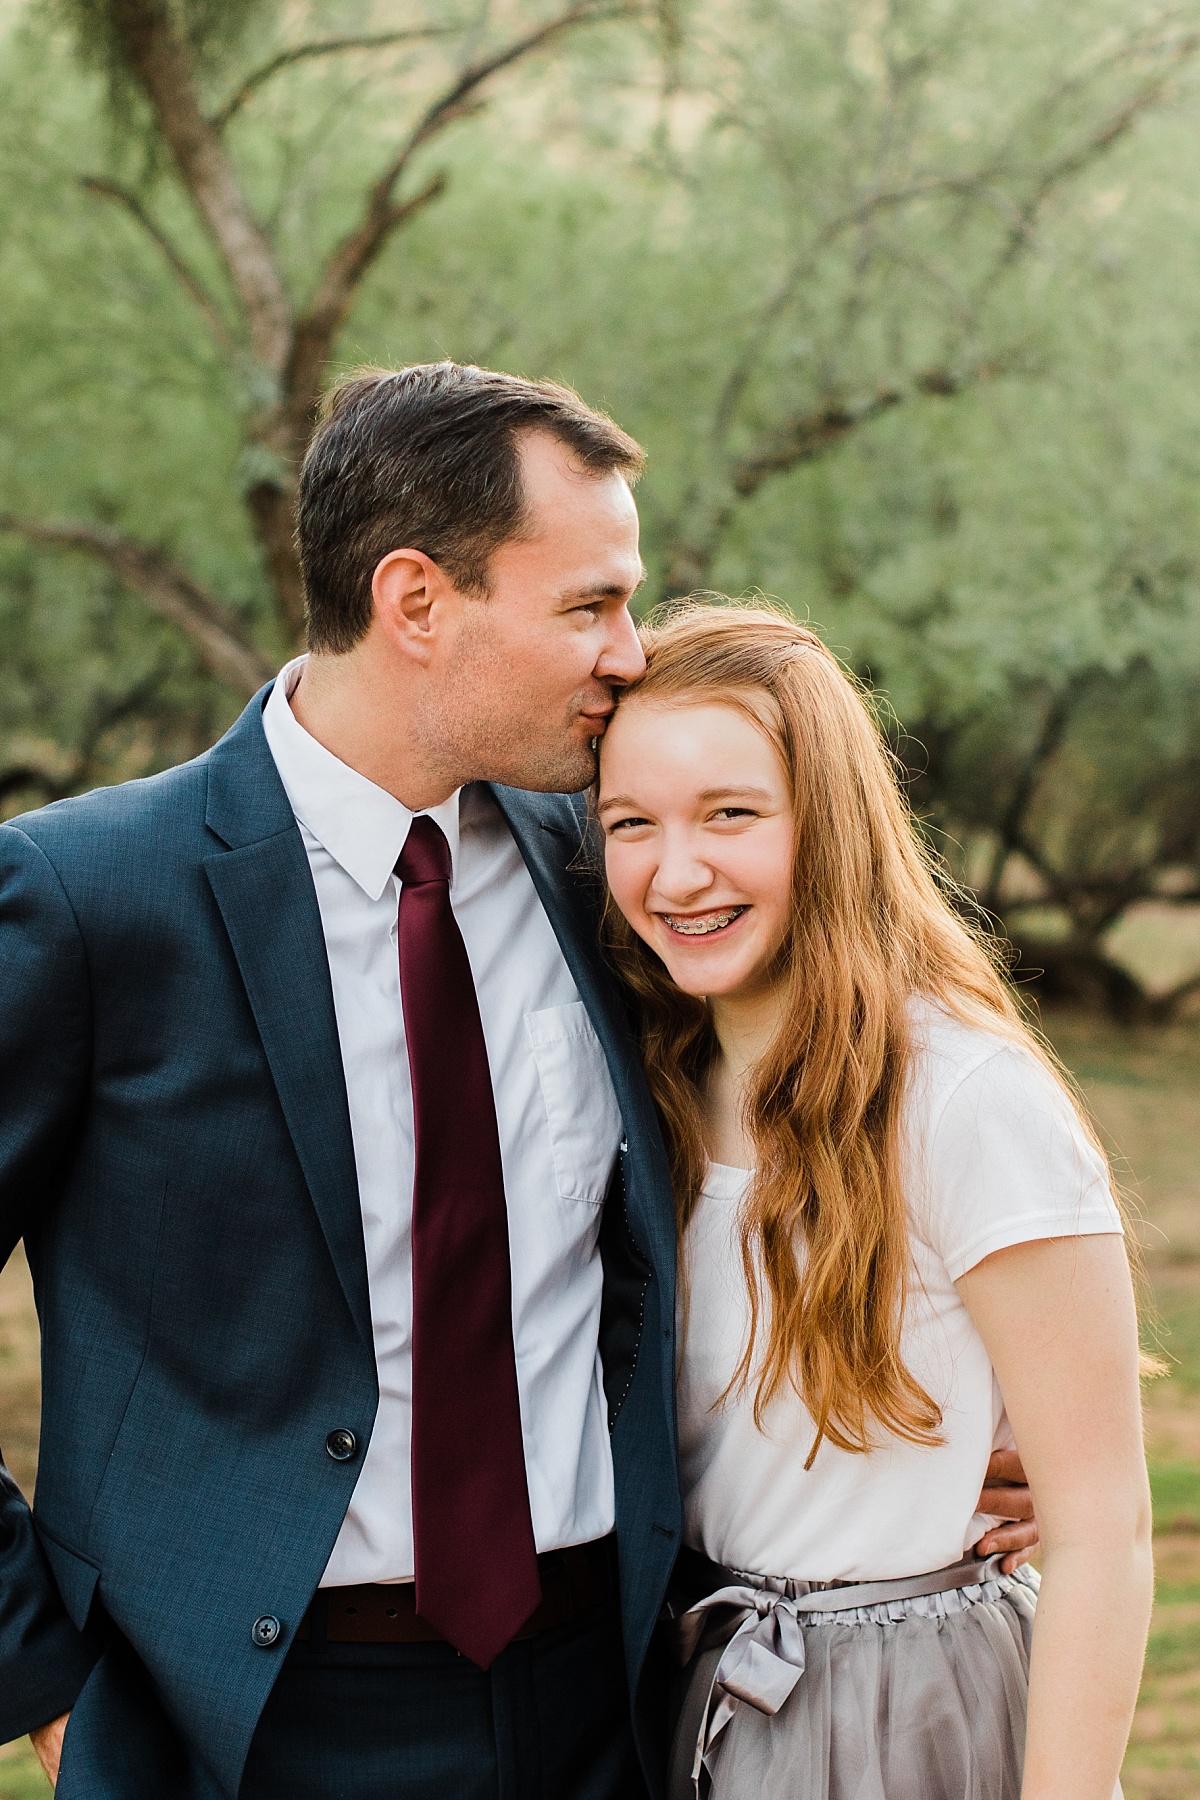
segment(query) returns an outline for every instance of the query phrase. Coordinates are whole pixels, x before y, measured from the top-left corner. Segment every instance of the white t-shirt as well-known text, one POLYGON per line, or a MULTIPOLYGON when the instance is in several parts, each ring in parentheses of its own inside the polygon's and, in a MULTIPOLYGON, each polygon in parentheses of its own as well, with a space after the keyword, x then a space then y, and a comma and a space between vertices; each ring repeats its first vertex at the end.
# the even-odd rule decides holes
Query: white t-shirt
POLYGON ((913 1268, 901 1345, 906 1366, 943 1408, 942 1445, 925 1447, 879 1432, 878 1449, 855 1455, 823 1442, 811 1470, 803 1468, 815 1434, 812 1419, 792 1387, 775 1397, 759 1431, 753 1416, 754 1384, 718 1405, 749 1338, 749 1310, 737 1222, 751 1172, 714 1164, 685 1236, 689 1299, 679 1386, 679 1425, 687 1543, 730 1569, 808 1580, 885 1579, 930 1571, 955 1562, 993 1522, 974 1514, 990 1454, 1012 1441, 1001 1394, 986 1350, 953 1283, 995 1250, 1032 1240, 1122 1231, 1104 1167, 1061 1090, 1033 1055, 984 1028, 965 1025, 928 1003, 913 1006, 914 1048, 903 1126, 913 1268))

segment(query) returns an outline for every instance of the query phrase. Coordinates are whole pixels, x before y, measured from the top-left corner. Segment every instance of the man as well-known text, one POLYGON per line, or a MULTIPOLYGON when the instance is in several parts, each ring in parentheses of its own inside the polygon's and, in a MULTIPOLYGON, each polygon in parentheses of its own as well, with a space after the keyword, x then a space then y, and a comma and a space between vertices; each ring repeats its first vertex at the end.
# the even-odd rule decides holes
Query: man
POLYGON ((311 644, 207 756, 161 777, 56 806, 0 830, 0 1255, 25 1237, 42 1322, 45 1381, 36 1522, 9 1481, 0 1496, 0 1740, 29 1729, 63 1799, 445 1799, 620 1800, 661 1784, 662 1695, 644 1668, 680 1534, 673 1423, 674 1223, 665 1155, 620 1009, 596 956, 594 881, 580 855, 595 746, 618 691, 642 666, 627 604, 641 577, 631 484, 642 462, 633 440, 562 388, 447 364, 355 377, 336 389, 301 473, 299 521, 311 644))

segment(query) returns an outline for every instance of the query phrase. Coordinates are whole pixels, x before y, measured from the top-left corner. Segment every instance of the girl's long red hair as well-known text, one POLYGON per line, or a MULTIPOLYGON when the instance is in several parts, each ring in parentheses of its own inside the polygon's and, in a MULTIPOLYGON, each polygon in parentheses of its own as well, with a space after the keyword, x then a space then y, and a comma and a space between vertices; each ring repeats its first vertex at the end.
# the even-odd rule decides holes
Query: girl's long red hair
MULTIPOLYGON (((909 1066, 911 1002, 922 995, 959 1018, 1022 1043, 1061 1080, 1053 1061, 1026 1026, 986 943, 955 911, 905 800, 900 771, 863 692, 812 631, 766 608, 691 602, 642 629, 647 669, 620 704, 721 702, 742 710, 768 734, 790 779, 795 822, 791 928, 779 956, 786 989, 785 1023, 757 1070, 744 1107, 757 1165, 742 1219, 742 1252, 752 1311, 751 1333, 734 1386, 754 1383, 757 1419, 785 1382, 799 1391, 816 1425, 810 1460, 824 1438, 847 1451, 867 1452, 881 1429, 918 1443, 938 1442, 941 1411, 901 1358, 901 1331, 910 1266, 908 1214, 902 1183, 902 1112, 909 1066)), ((648 1079, 665 1125, 682 1234, 696 1206, 706 1171, 702 1094, 716 1044, 706 1003, 681 991, 610 900, 604 929, 609 952, 632 998, 648 1079)))

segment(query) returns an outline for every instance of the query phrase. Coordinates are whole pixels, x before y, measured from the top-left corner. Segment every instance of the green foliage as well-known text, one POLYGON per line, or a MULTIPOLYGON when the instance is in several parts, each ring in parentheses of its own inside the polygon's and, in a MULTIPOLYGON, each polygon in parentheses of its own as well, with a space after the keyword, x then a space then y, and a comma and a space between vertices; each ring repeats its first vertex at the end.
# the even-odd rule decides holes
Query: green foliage
POLYGON ((0 691, 0 818, 86 787, 126 779, 188 759, 230 723, 236 707, 214 683, 198 680, 189 652, 169 626, 153 618, 106 573, 76 560, 60 568, 19 548, 0 544, 0 638, 3 642, 4 685, 0 691))
POLYGON ((1158 1331, 1156 1335, 1156 1348, 1168 1361, 1173 1389, 1177 1388, 1187 1395, 1200 1394, 1200 1310, 1197 1306, 1195 1293, 1188 1289, 1175 1289, 1166 1281, 1158 1286, 1158 1331))
POLYGON ((1175 1529, 1200 1530, 1200 1469, 1189 1463, 1151 1464, 1150 1473, 1155 1529, 1159 1531, 1175 1529))
MULTIPOLYGON (((108 137, 99 85, 73 76, 64 57, 30 29, 5 44, 0 75, 0 502, 12 511, 119 524, 175 551, 241 611, 265 616, 262 585, 239 510, 230 504, 229 474, 236 455, 237 393, 168 274, 144 249, 131 222, 82 191, 77 176, 104 168, 108 137)), ((35 552, 0 537, 0 812, 7 814, 75 787, 134 775, 194 753, 233 716, 235 702, 198 671, 186 644, 106 574, 80 557, 35 552), (23 784, 13 779, 22 769, 45 778, 23 784)))
MULTIPOLYGON (((127 56, 126 47, 130 8, 127 0, 43 0, 48 17, 67 26, 84 65, 101 69, 120 95, 128 94, 127 56)), ((176 31, 189 44, 204 67, 222 64, 245 42, 249 30, 269 11, 268 0, 162 0, 162 10, 176 31)))
POLYGON ((51 1790, 32 1749, 26 1739, 16 1744, 0 1748, 0 1800, 48 1800, 51 1790))
POLYGON ((1146 1676, 1151 1677, 1172 1674, 1192 1673, 1200 1660, 1200 1624, 1193 1623, 1152 1632, 1148 1641, 1145 1668, 1146 1676))
MULTIPOLYGON (((1065 930, 1094 940, 1136 891, 1200 863, 1200 388, 1190 381, 1200 260, 1194 84, 1186 49, 1200 6, 1142 25, 1125 0, 986 6, 979 0, 740 0, 734 9, 696 3, 664 13, 671 30, 611 29, 534 60, 414 162, 408 192, 443 169, 447 194, 394 239, 361 293, 337 351, 339 364, 451 356, 566 378, 640 435, 651 455, 641 492, 651 599, 689 582, 780 595, 885 690, 901 722, 919 804, 960 870, 1016 928, 1029 899, 1051 903, 1065 930), (836 407, 851 420, 808 454, 783 453, 836 407)), ((79 186, 80 175, 130 174, 107 122, 103 80, 78 72, 67 39, 33 15, 0 45, 0 508, 106 521, 165 549, 234 608, 272 657, 286 651, 244 509, 246 422, 264 402, 249 364, 215 345, 200 314, 133 219, 79 186)), ((255 91, 226 136, 296 299, 358 212, 368 184, 470 42, 297 62, 255 91)), ((6 551, 0 581, 20 677, 0 690, 0 743, 27 732, 48 691, 62 694, 42 735, 77 748, 91 696, 119 696, 160 653, 171 662, 171 696, 197 743, 235 704, 161 628, 72 557, 6 551)), ((284 45, 364 29, 360 16, 321 0, 295 10, 226 3, 185 9, 216 102, 284 45)), ((225 280, 183 194, 163 172, 138 191, 221 306, 225 280)), ((62 0, 76 42, 99 44, 120 0, 62 0)), ((370 16, 370 30, 446 19, 433 10, 370 16)), ((174 752, 162 722, 144 740, 150 762, 174 752)))

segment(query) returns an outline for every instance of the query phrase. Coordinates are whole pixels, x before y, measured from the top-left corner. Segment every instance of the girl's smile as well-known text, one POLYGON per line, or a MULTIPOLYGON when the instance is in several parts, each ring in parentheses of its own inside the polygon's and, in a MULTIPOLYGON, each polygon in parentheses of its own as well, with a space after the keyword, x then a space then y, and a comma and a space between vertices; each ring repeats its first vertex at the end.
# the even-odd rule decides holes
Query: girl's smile
POLYGON ((745 905, 732 908, 720 911, 711 911, 690 916, 679 913, 663 913, 659 915, 670 930, 684 937, 708 936, 718 931, 726 931, 749 910, 745 905))

